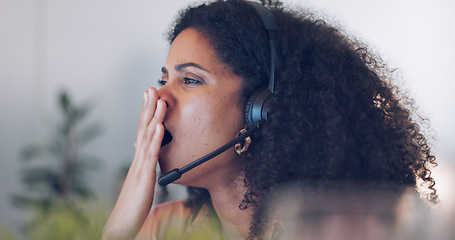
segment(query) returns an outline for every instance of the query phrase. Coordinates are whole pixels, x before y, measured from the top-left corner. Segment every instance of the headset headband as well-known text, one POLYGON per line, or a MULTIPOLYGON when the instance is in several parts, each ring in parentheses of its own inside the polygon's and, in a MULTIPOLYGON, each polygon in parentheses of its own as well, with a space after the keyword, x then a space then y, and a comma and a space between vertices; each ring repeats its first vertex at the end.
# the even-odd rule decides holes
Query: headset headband
POLYGON ((275 71, 280 65, 277 49, 278 41, 277 37, 279 29, 278 24, 272 12, 264 6, 260 4, 255 2, 247 1, 247 3, 254 8, 260 17, 264 25, 264 26, 268 33, 269 39, 270 53, 271 59, 270 72, 270 76, 268 88, 273 94, 274 88, 274 79, 275 71))

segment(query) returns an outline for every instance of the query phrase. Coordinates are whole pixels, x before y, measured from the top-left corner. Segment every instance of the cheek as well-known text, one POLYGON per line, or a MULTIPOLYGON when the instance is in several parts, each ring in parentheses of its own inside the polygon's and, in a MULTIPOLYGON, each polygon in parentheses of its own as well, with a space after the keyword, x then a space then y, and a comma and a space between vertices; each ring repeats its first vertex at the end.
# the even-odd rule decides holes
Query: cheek
POLYGON ((211 97, 218 95, 208 93, 206 98, 201 99, 199 98, 198 104, 189 105, 183 110, 186 117, 188 119, 185 125, 187 129, 185 136, 191 138, 195 136, 201 144, 197 148, 212 145, 213 143, 220 144, 224 144, 231 139, 234 138, 237 133, 243 126, 243 110, 238 107, 238 101, 236 97, 228 96, 222 96, 215 98, 211 97))
POLYGON ((238 98, 233 95, 237 94, 232 94, 227 96, 223 96, 216 99, 218 101, 211 101, 207 104, 206 109, 210 111, 210 115, 206 117, 209 125, 210 124, 217 133, 224 133, 227 129, 231 129, 235 128, 236 132, 241 129, 237 129, 239 125, 243 122, 243 110, 238 107, 238 98))
POLYGON ((186 116, 183 121, 185 121, 183 125, 183 135, 182 135, 186 150, 187 151, 192 154, 191 157, 199 157, 198 152, 203 152, 207 141, 208 141, 207 137, 210 136, 210 128, 209 124, 205 115, 207 110, 207 109, 200 106, 188 106, 188 108, 184 110, 184 115, 186 116))

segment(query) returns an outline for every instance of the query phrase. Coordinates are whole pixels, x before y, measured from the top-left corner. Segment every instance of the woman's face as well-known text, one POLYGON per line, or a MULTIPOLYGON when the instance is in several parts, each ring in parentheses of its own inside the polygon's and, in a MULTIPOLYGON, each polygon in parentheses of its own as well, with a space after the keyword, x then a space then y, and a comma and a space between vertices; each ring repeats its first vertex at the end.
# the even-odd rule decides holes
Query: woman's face
MULTIPOLYGON (((193 161, 215 150, 234 138, 244 125, 242 104, 239 103, 242 79, 234 74, 228 66, 219 60, 208 39, 194 29, 190 28, 181 32, 171 45, 165 65, 162 69, 162 79, 165 85, 158 90, 159 96, 167 102, 168 106, 164 122, 165 128, 172 136, 172 141, 162 147, 160 151, 159 161, 162 172, 165 173, 175 168, 180 168, 193 161)), ((237 169, 235 161, 237 157, 233 147, 217 157, 199 166, 185 174, 176 182, 192 186, 205 187, 222 179, 226 179, 226 174, 230 174, 237 169)))

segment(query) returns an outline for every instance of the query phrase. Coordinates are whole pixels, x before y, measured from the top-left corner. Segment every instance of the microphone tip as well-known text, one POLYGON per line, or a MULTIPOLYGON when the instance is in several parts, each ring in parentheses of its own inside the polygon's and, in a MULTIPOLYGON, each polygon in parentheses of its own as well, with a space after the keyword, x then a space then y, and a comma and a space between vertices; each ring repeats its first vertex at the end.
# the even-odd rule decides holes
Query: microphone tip
POLYGON ((178 168, 175 169, 160 177, 158 181, 159 185, 164 186, 165 186, 179 179, 182 175, 182 174, 178 168))

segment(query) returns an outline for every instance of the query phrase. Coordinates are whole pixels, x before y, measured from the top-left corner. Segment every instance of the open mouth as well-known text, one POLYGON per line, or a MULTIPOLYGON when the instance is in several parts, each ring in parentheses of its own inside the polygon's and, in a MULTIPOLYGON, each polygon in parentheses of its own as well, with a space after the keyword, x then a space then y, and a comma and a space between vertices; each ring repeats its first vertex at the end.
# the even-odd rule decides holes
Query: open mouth
POLYGON ((170 132, 166 129, 165 130, 164 135, 161 145, 161 147, 166 145, 171 142, 173 138, 170 132))

